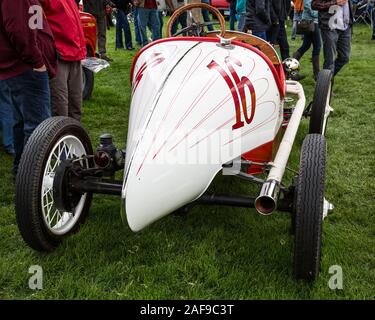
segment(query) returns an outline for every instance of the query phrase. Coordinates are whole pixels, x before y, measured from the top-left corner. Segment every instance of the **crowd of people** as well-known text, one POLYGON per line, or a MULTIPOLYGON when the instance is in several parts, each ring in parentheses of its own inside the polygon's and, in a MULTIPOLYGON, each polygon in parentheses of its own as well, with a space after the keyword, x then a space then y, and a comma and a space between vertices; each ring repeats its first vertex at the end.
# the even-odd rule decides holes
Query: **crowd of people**
POLYGON ((68 116, 80 120, 82 105, 82 73, 81 60, 86 57, 86 45, 77 4, 75 0, 24 0, 20 1, 8 0, 0 0, 0 104, 3 142, 6 152, 15 156, 13 172, 15 176, 24 146, 35 128, 44 120, 52 115, 59 116, 68 116))
MULTIPOLYGON (((79 0, 0 0, 0 119, 4 150, 15 157, 13 175, 17 173, 18 165, 24 146, 34 129, 45 119, 51 116, 68 116, 80 121, 82 108, 82 75, 81 60, 86 57, 86 48, 85 39, 80 21, 79 0)), ((335 76, 349 60, 350 53, 353 19, 352 0, 272 0, 228 0, 230 11, 230 29, 250 33, 279 47, 282 60, 291 57, 285 23, 292 13, 293 25, 291 39, 296 39, 298 33, 303 37, 302 45, 291 55, 299 61, 312 45, 312 66, 315 80, 319 71, 320 52, 323 47, 324 61, 324 69, 330 69, 335 76), (333 5, 337 8, 335 12, 330 11, 333 5)), ((83 10, 93 15, 97 23, 98 56, 108 61, 113 61, 107 56, 106 43, 106 5, 112 6, 117 11, 116 38, 116 50, 134 50, 132 35, 128 19, 129 13, 134 18, 135 42, 141 47, 162 37, 163 17, 156 0, 83 0, 83 10), (151 30, 151 40, 147 34, 151 30)), ((178 16, 172 27, 172 34, 176 34, 178 27, 183 30, 187 25, 187 13, 178 16)), ((185 4, 187 0, 166 0, 169 11, 173 12, 185 4)), ((211 22, 208 10, 202 10, 202 17, 205 22, 211 22)), ((208 31, 213 30, 213 25, 207 23, 208 31)), ((304 75, 296 74, 297 80, 303 79, 304 75)), ((210 0, 201 0, 206 4, 210 0)), ((375 26, 373 38, 375 40, 375 26)))

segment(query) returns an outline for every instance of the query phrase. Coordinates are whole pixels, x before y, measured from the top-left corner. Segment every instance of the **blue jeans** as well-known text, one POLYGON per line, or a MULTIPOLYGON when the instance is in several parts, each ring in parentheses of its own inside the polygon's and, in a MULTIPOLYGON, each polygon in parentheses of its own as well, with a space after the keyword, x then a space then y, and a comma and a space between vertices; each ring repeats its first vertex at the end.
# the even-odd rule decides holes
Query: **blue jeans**
POLYGON ((132 37, 128 20, 126 15, 122 10, 118 10, 117 14, 116 35, 116 48, 124 48, 123 41, 123 32, 124 30, 125 41, 125 45, 127 49, 128 49, 133 47, 132 42, 132 37))
POLYGON ((246 19, 246 12, 242 13, 240 13, 238 14, 239 18, 237 26, 237 30, 241 32, 242 32, 246 31, 244 30, 246 19))
POLYGON ((157 40, 161 38, 160 31, 160 24, 158 10, 156 9, 147 9, 140 7, 138 7, 138 22, 141 38, 142 47, 148 44, 147 31, 147 26, 149 26, 151 30, 152 34, 152 39, 153 41, 157 40))
POLYGON ((9 89, 12 101, 14 124, 13 128, 15 156, 13 172, 15 176, 18 170, 18 165, 25 145, 36 127, 43 121, 51 116, 51 106, 50 97, 49 78, 47 72, 36 72, 32 70, 29 70, 24 73, 15 77, 5 80, 0 81, 3 85, 9 89))
POLYGON ((4 81, 0 81, 0 125, 2 132, 2 139, 3 145, 6 151, 11 152, 14 150, 13 141, 13 119, 12 102, 9 88, 5 85, 4 81))
POLYGON ((303 12, 294 12, 293 19, 292 30, 291 39, 295 41, 297 29, 297 22, 300 21, 301 21, 303 12))
POLYGON ((235 23, 237 19, 236 18, 236 1, 232 0, 230 3, 230 30, 235 30, 235 23))
MULTIPOLYGON (((209 11, 207 9, 203 9, 201 10, 204 22, 211 22, 211 20, 209 16, 209 11)), ((214 29, 212 25, 208 25, 207 27, 209 31, 213 31, 214 29)), ((209 0, 203 0, 200 2, 204 3, 209 4, 209 0)))
POLYGON ((163 22, 163 14, 161 10, 158 10, 159 23, 160 27, 160 37, 162 38, 163 22))
POLYGON ((313 46, 312 56, 318 56, 320 55, 321 45, 321 38, 320 29, 318 23, 315 23, 315 27, 314 32, 304 34, 304 37, 302 45, 297 51, 300 53, 301 57, 303 56, 305 52, 309 50, 312 44, 313 46))
POLYGON ((135 38, 138 45, 142 45, 141 37, 139 28, 138 19, 138 7, 134 7, 133 12, 134 26, 135 38))
MULTIPOLYGON (((163 26, 163 12, 160 10, 158 10, 158 14, 157 14, 159 21, 159 26, 160 26, 159 30, 160 34, 160 38, 162 38, 163 34, 162 36, 163 26)), ((147 26, 152 33, 152 26, 150 20, 147 26)))
POLYGON ((253 35, 267 41, 267 36, 266 31, 262 31, 258 32, 252 32, 253 35))
POLYGON ((375 4, 374 7, 372 9, 372 20, 373 34, 375 37, 375 4))
MULTIPOLYGON (((187 27, 187 12, 185 12, 181 14, 181 15, 177 17, 172 26, 171 31, 172 35, 173 35, 177 32, 178 26, 178 24, 180 24, 182 29, 187 27)), ((182 34, 185 35, 186 35, 186 32, 182 34)))
POLYGON ((330 69, 333 73, 335 75, 341 70, 343 66, 349 62, 351 49, 351 43, 352 31, 350 27, 344 31, 339 30, 321 29, 321 32, 323 43, 324 62, 323 67, 325 69, 330 69))

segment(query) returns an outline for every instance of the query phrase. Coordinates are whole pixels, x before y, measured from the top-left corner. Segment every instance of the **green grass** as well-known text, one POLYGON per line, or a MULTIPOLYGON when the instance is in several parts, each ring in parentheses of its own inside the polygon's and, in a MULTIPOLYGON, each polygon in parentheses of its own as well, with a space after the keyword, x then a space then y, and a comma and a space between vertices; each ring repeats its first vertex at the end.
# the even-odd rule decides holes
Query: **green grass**
MULTIPOLYGON (((375 299, 375 193, 374 189, 375 147, 374 137, 375 109, 375 42, 370 40, 370 31, 365 25, 355 29, 351 62, 342 71, 336 80, 333 106, 335 110, 328 123, 328 161, 326 195, 335 205, 335 213, 324 221, 322 268, 320 278, 313 284, 297 283, 292 276, 292 258, 293 238, 289 235, 290 219, 288 214, 276 213, 269 217, 261 217, 254 210, 225 207, 196 207, 186 216, 169 216, 136 234, 121 222, 119 197, 95 196, 88 221, 77 234, 69 238, 54 252, 48 255, 38 254, 27 247, 22 240, 17 228, 14 209, 14 188, 11 175, 11 159, 0 149, 0 298, 7 299, 229 299, 375 299), (32 265, 41 265, 44 271, 44 290, 34 292, 28 288, 28 268, 32 265), (342 265, 344 276, 344 289, 333 291, 326 285, 330 277, 328 270, 331 265, 342 265)), ((130 98, 129 72, 135 52, 114 51, 114 30, 109 33, 109 55, 115 59, 110 68, 96 75, 93 98, 85 103, 83 123, 96 146, 100 133, 112 132, 119 147, 125 146, 130 98)), ((236 179, 219 176, 210 189, 244 193, 256 190, 236 179)), ((289 168, 298 169, 300 147, 308 129, 308 121, 304 120, 300 128, 289 164, 289 168)), ((302 62, 302 70, 309 75, 303 83, 310 101, 314 83, 311 76, 311 65, 307 53, 302 62)), ((293 52, 300 41, 291 42, 293 52)), ((291 173, 285 178, 290 181, 291 173)))

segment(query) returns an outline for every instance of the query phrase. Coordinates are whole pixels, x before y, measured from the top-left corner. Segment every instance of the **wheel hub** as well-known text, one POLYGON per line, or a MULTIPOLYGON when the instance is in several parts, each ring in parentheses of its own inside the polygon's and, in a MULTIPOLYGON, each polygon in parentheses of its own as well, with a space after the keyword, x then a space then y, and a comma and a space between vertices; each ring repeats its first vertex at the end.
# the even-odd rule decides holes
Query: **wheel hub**
POLYGON ((53 194, 55 206, 59 211, 66 212, 73 212, 75 208, 79 202, 82 196, 82 193, 73 192, 70 188, 70 184, 73 172, 72 167, 73 169, 74 163, 70 160, 63 160, 57 168, 55 176, 53 179, 53 194))

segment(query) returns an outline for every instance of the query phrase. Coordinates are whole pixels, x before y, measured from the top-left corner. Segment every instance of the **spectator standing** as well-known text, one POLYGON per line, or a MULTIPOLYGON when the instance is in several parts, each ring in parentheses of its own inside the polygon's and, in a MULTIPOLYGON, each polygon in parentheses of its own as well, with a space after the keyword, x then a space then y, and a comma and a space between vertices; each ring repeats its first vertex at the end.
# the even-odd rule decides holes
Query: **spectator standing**
POLYGON ((247 0, 246 19, 245 28, 251 30, 253 35, 254 35, 267 41, 267 31, 271 25, 271 16, 270 18, 271 10, 271 0, 247 0))
POLYGON ((286 30, 286 22, 290 12, 291 8, 291 1, 289 0, 280 0, 280 4, 279 25, 279 30, 277 38, 277 42, 279 46, 282 60, 284 60, 290 57, 289 45, 286 30))
POLYGON ((273 45, 277 45, 277 39, 279 34, 280 24, 280 17, 279 19, 281 8, 281 4, 280 0, 272 0, 271 3, 271 26, 267 32, 267 38, 269 42, 273 45))
POLYGON ((161 39, 162 37, 163 31, 162 33, 164 23, 163 20, 164 14, 163 16, 163 11, 159 9, 158 10, 158 14, 159 22, 160 30, 159 32, 160 34, 161 39))
POLYGON ((13 118, 12 103, 9 88, 3 85, 0 80, 0 126, 2 133, 2 140, 4 148, 6 153, 13 156, 15 155, 13 140, 13 118))
MULTIPOLYGON (((164 22, 163 20, 166 13, 165 10, 165 8, 158 8, 158 13, 160 25, 160 35, 162 39, 163 34, 163 30, 164 22)), ((165 5, 169 8, 172 13, 176 10, 177 6, 177 1, 173 0, 165 0, 165 5)), ((184 0, 182 0, 182 7, 184 4, 184 0)), ((160 5, 159 1, 157 1, 157 4, 160 5)), ((179 3, 181 3, 180 1, 179 3)))
MULTIPOLYGON (((203 9, 201 10, 202 14, 202 15, 204 22, 208 23, 211 22, 210 16, 209 15, 209 11, 207 9, 203 9)), ((207 27, 208 31, 212 31, 214 30, 213 25, 209 24, 207 27)), ((209 0, 201 0, 201 3, 210 4, 209 0)))
POLYGON ((80 121, 82 112, 82 99, 83 86, 81 61, 86 57, 86 43, 81 23, 78 9, 74 0, 67 0, 63 1, 57 0, 44 0, 42 4, 48 22, 54 35, 56 47, 58 55, 58 67, 56 77, 50 81, 52 114, 55 116, 68 116, 80 121))
POLYGON ((51 116, 50 105, 49 77, 55 76, 57 62, 55 42, 50 28, 44 16, 40 2, 36 0, 25 0, 21 1, 7 0, 1 0, 0 5, 0 85, 1 91, 9 89, 13 110, 14 123, 13 128, 15 155, 13 172, 16 176, 23 149, 33 131, 42 121, 51 116), (38 8, 33 14, 29 14, 29 9, 34 6, 38 8))
POLYGON ((324 63, 323 68, 331 70, 334 76, 341 70, 343 66, 349 62, 350 56, 353 18, 352 5, 351 0, 312 0, 312 9, 319 11, 319 22, 323 43, 324 63), (335 13, 329 13, 335 11, 338 9, 330 11, 331 6, 337 6, 341 7, 339 12, 335 13), (341 15, 341 19, 337 19, 337 15, 341 15), (341 20, 343 23, 336 23, 341 20))
POLYGON ((235 30, 235 24, 237 20, 236 17, 236 8, 237 0, 226 0, 229 2, 230 16, 230 30, 235 30))
MULTIPOLYGON (((321 40, 321 36, 319 27, 318 22, 318 12, 311 9, 311 0, 304 0, 304 10, 302 16, 302 20, 309 21, 314 21, 314 31, 306 33, 304 35, 302 46, 294 53, 293 57, 299 61, 307 50, 308 51, 312 44, 313 45, 312 58, 312 62, 314 79, 316 80, 320 69, 320 58, 321 40)), ((303 79, 305 77, 300 74, 298 79, 293 79, 298 81, 303 79)))
POLYGON ((114 3, 117 9, 117 13, 116 34, 116 49, 124 49, 123 38, 123 33, 124 31, 125 43, 125 48, 128 50, 134 50, 132 42, 132 36, 129 23, 127 17, 130 11, 131 0, 113 0, 112 2, 114 3))
POLYGON ((293 21, 291 39, 293 40, 297 39, 296 38, 297 25, 300 20, 301 22, 303 10, 304 8, 304 4, 303 0, 293 0, 294 6, 294 10, 293 21))
MULTIPOLYGON (((178 28, 179 23, 180 25, 182 30, 183 29, 187 27, 187 13, 186 11, 179 16, 177 18, 174 22, 172 26, 171 31, 172 35, 176 33, 178 28)), ((178 9, 185 5, 185 1, 183 0, 174 0, 172 1, 174 9, 173 11, 178 9)), ((185 35, 186 35, 186 33, 182 34, 185 35)))
POLYGON ((236 5, 236 12, 237 12, 239 17, 237 26, 237 30, 241 32, 246 32, 245 26, 246 18, 246 0, 237 0, 236 5))
POLYGON ((83 0, 84 7, 84 11, 90 13, 95 17, 97 24, 97 34, 99 54, 100 58, 110 62, 114 60, 107 56, 106 51, 106 33, 107 29, 106 18, 106 6, 109 1, 107 0, 83 0))
POLYGON ((138 24, 140 32, 142 47, 148 44, 147 30, 147 26, 149 26, 151 30, 152 34, 152 40, 154 41, 161 38, 160 29, 160 23, 158 13, 157 5, 155 0, 134 0, 133 3, 137 7, 138 15, 138 24))
POLYGON ((138 17, 138 7, 134 6, 132 7, 133 9, 132 11, 134 23, 134 29, 136 42, 140 47, 142 44, 141 37, 139 28, 138 17))

